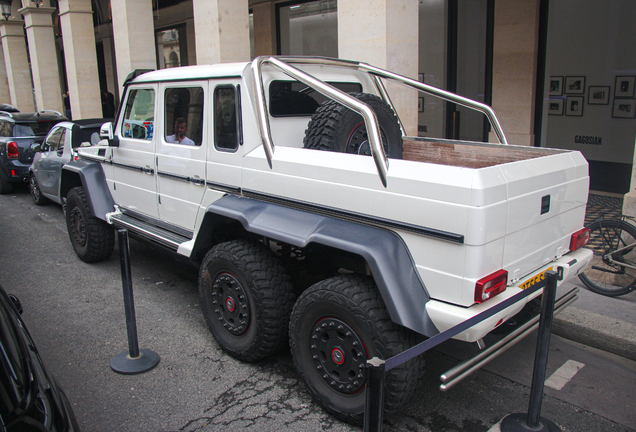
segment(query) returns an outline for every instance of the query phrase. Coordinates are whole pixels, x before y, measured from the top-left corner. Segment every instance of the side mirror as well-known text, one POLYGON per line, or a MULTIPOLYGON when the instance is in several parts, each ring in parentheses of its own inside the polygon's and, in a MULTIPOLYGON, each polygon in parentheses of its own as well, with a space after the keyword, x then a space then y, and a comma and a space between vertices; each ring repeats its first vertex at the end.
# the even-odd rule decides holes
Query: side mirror
POLYGON ((108 145, 112 147, 119 147, 119 139, 114 135, 113 126, 112 122, 107 122, 102 125, 100 129, 100 133, 99 135, 101 139, 108 139, 108 145))
POLYGON ((41 144, 42 143, 34 143, 30 145, 30 150, 36 153, 42 151, 41 144))

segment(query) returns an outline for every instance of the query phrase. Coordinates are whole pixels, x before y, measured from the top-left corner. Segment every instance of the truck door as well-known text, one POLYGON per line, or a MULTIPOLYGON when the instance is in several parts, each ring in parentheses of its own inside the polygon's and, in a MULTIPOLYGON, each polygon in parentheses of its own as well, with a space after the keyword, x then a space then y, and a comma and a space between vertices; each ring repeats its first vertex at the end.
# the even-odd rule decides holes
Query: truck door
POLYGON ((146 84, 128 87, 123 113, 120 117, 115 133, 119 139, 119 147, 112 148, 113 183, 113 194, 120 207, 147 217, 158 218, 154 128, 155 114, 156 85, 146 84))
POLYGON ((185 83, 166 83, 159 87, 160 94, 159 98, 162 115, 156 130, 157 147, 157 172, 159 211, 162 222, 190 231, 194 230, 197 215, 206 187, 206 150, 208 143, 206 120, 208 108, 204 102, 207 98, 208 81, 189 81, 185 83))

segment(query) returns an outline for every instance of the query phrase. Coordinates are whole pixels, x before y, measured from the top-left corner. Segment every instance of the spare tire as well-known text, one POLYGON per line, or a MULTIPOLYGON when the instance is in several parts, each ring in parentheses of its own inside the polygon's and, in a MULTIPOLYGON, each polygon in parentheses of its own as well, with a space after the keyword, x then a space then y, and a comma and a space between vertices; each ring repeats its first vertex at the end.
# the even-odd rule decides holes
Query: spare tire
MULTIPOLYGON (((304 148, 359 154, 370 155, 371 151, 365 124, 361 115, 332 99, 327 99, 312 116, 305 133, 304 148)), ((402 159, 403 143, 401 130, 396 116, 392 109, 381 99, 375 95, 364 93, 351 93, 351 95, 370 106, 375 113, 379 123, 382 142, 385 152, 389 158, 402 159)))

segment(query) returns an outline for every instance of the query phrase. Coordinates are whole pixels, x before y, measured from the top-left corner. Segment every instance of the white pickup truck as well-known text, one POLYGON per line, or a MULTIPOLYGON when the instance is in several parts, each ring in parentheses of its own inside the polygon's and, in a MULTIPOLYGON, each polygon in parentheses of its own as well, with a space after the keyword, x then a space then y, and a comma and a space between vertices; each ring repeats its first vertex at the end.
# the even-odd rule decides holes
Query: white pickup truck
MULTIPOLYGON (((361 422, 364 404, 364 363, 371 357, 389 358, 411 346, 419 339, 439 334, 533 285, 550 269, 558 270, 560 284, 581 272, 592 258, 583 226, 589 183, 587 162, 579 152, 508 145, 492 108, 367 64, 333 59, 260 57, 252 62, 133 72, 126 81, 123 102, 115 122, 102 126, 103 145, 80 149, 80 159, 65 165, 62 177, 69 237, 78 256, 88 263, 108 258, 114 249, 114 227, 128 229, 131 234, 185 258, 200 268, 199 288, 204 316, 219 345, 235 358, 251 362, 272 354, 290 341, 295 364, 313 397, 329 412, 345 421, 361 422), (394 113, 385 82, 392 82, 484 112, 501 144, 466 142, 404 136, 402 124, 394 113)), ((422 365, 416 358, 388 372, 385 413, 397 411, 412 397, 422 365)), ((455 337, 475 343, 521 311, 532 298, 528 297, 455 337)), ((509 344, 522 337, 520 333, 509 338, 509 344)))

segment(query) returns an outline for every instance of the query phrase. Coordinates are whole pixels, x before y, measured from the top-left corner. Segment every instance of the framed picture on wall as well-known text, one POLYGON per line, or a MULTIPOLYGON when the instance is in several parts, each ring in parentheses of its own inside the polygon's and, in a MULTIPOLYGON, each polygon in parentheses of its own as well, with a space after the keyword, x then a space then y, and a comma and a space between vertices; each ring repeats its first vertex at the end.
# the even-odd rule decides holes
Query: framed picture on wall
POLYGON ((609 100, 610 86, 590 86, 588 90, 588 104, 593 105, 609 105, 609 100))
POLYGON ((568 96, 566 100, 565 115, 568 116, 583 116, 583 107, 584 97, 580 96, 568 96))
POLYGON ((630 98, 634 97, 634 92, 636 77, 634 76, 617 76, 615 86, 615 97, 625 97, 630 98))
POLYGON ((563 95, 563 79, 565 79, 561 76, 552 76, 550 77, 549 88, 549 96, 559 96, 563 95))
POLYGON ((564 99, 558 99, 554 98, 556 99, 549 99, 548 102, 548 115, 557 115, 562 116, 564 111, 564 99))
POLYGON ((632 119, 636 118, 636 99, 614 99, 614 103, 613 107, 612 116, 614 118, 625 118, 632 119))
POLYGON ((418 112, 423 113, 424 111, 424 99, 423 97, 419 97, 418 100, 418 112))
POLYGON ((585 76, 569 76, 565 78, 565 85, 564 90, 566 94, 584 94, 585 90, 585 80, 586 80, 585 76))

